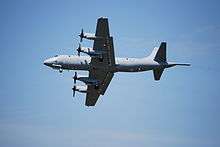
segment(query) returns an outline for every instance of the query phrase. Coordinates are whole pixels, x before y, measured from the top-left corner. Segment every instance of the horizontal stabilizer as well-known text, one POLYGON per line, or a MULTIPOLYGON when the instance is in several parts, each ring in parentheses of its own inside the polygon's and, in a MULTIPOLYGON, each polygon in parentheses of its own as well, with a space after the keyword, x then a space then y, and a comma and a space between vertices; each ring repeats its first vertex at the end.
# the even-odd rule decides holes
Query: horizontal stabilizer
POLYGON ((159 69, 155 69, 153 70, 154 78, 154 79, 158 81, 159 79, 160 81, 160 78, 164 70, 162 67, 161 69, 157 68, 159 69))

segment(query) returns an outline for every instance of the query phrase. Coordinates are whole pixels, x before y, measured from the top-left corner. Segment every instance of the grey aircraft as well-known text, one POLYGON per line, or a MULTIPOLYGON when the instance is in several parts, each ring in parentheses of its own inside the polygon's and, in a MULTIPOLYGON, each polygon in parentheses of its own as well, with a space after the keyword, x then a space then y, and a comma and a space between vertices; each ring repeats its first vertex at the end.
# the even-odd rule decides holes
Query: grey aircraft
POLYGON ((144 71, 153 70, 154 79, 159 80, 165 68, 172 67, 178 65, 186 66, 190 66, 190 64, 172 62, 168 62, 166 56, 166 42, 162 42, 159 47, 155 47, 150 55, 146 57, 140 58, 115 58, 113 42, 113 38, 114 37, 110 36, 109 30, 108 19, 103 17, 97 19, 96 34, 84 33, 82 28, 80 36, 80 42, 82 42, 83 38, 94 41, 93 48, 79 46, 77 50, 79 55, 57 55, 44 61, 45 65, 57 70, 61 72, 64 70, 84 70, 89 71, 89 76, 77 76, 77 72, 73 77, 74 82, 73 91, 73 96, 75 96, 75 91, 86 93, 86 99, 85 106, 95 106, 96 103, 100 95, 104 95, 105 92, 110 82, 113 77, 115 72, 140 72, 144 71), (86 84, 83 86, 75 85, 77 80, 86 84), (89 55, 87 56, 80 56, 80 52, 89 55))

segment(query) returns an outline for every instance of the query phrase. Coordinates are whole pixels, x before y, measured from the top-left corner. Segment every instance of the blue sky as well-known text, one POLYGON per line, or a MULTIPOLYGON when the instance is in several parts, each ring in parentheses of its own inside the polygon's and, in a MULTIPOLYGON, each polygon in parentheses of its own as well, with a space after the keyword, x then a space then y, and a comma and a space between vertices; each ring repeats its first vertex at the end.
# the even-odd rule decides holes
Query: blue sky
MULTIPOLYGON (((17 1, 13 0, 7 1, 1 0, 0 5, 0 33, 0 44, 1 54, 0 63, 1 67, 0 106, 0 146, 9 147, 15 146, 20 147, 57 146, 76 146, 80 147, 95 146, 100 147, 123 146, 130 147, 137 146, 142 147, 146 146, 159 147, 183 147, 187 146, 202 147, 209 146, 220 147, 220 116, 219 81, 220 68, 219 64, 220 50, 219 36, 220 32, 219 1, 215 0, 205 1, 194 0, 178 1, 170 0, 165 2, 161 0, 137 1, 100 1, 96 0, 90 1, 77 1, 73 0, 55 1, 47 1, 39 0, 33 1, 23 0, 17 1), (72 46, 77 47, 77 42, 75 38, 83 26, 85 31, 95 32, 97 18, 101 16, 108 16, 110 25, 110 31, 114 38, 115 54, 121 57, 141 57, 149 55, 153 48, 159 45, 161 41, 168 41, 168 59, 171 61, 190 62, 192 67, 177 67, 166 70, 159 82, 154 81, 152 72, 134 73, 116 73, 105 95, 100 98, 96 107, 84 107, 85 99, 84 94, 77 94, 73 100, 71 89, 73 83, 72 78, 73 72, 65 72, 61 74, 43 65, 43 60, 56 54, 75 54, 76 50, 71 50, 72 46)), ((86 41, 82 44, 92 46, 92 42, 86 41)))

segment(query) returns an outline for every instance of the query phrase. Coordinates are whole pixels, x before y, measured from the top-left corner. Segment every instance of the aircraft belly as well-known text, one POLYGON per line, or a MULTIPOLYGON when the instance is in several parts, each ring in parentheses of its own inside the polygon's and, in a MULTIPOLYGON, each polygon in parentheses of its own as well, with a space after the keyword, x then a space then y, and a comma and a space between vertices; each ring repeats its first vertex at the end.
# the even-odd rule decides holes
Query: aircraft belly
POLYGON ((68 65, 63 65, 63 69, 72 70, 89 70, 89 65, 85 64, 70 64, 68 65))
POLYGON ((116 71, 119 72, 140 72, 149 70, 153 69, 153 66, 139 65, 116 65, 116 71))

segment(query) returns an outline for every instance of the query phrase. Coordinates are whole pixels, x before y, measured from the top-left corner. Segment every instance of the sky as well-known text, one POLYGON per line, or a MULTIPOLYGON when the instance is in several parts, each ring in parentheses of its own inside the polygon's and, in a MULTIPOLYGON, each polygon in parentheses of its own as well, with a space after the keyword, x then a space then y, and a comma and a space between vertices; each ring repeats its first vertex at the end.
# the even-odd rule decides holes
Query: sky
MULTIPOLYGON (((171 0, 165 1, 159 0, 103 1, 99 0, 87 1, 65 0, 0 0, 0 49, 1 53, 0 64, 1 69, 0 76, 1 80, 0 89, 0 146, 9 147, 52 147, 69 146, 86 147, 90 146, 103 147, 120 147, 124 146, 129 147, 137 146, 142 147, 183 147, 187 146, 202 147, 210 146, 215 147, 220 147, 220 114, 219 80, 220 68, 219 63, 220 53, 220 47, 219 36, 220 32, 219 1, 215 0, 187 0, 181 1, 171 0), (104 96, 100 97, 95 107, 85 107, 85 94, 77 93, 75 98, 72 99, 73 71, 64 71, 62 74, 43 65, 45 59, 58 54, 75 54, 79 39, 77 35, 83 27, 86 32, 95 32, 97 18, 104 16, 109 18, 110 32, 114 39, 115 55, 121 57, 145 57, 151 53, 152 49, 163 41, 167 42, 167 57, 169 61, 192 63, 190 67, 175 67, 165 70, 160 81, 154 81, 152 71, 137 73, 116 73, 104 96)), ((92 47, 92 42, 84 40, 83 45, 92 47)))

